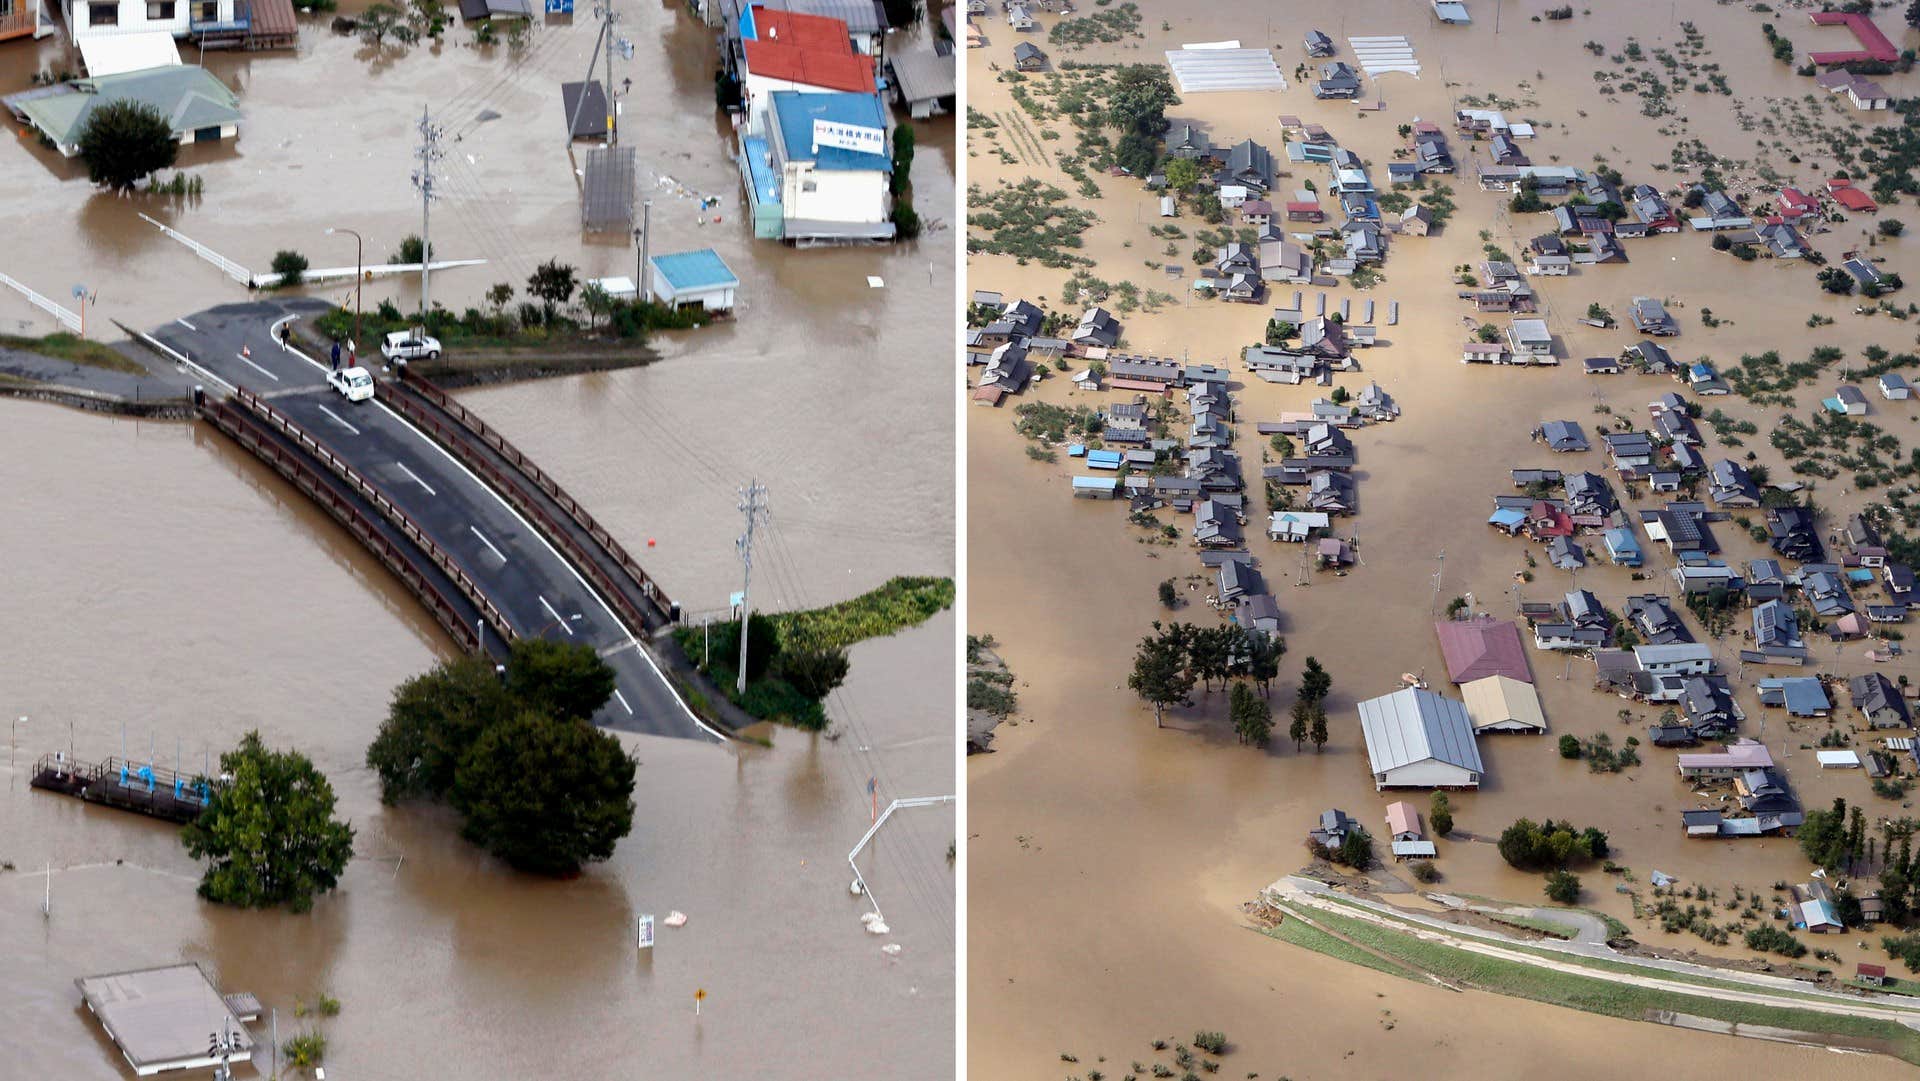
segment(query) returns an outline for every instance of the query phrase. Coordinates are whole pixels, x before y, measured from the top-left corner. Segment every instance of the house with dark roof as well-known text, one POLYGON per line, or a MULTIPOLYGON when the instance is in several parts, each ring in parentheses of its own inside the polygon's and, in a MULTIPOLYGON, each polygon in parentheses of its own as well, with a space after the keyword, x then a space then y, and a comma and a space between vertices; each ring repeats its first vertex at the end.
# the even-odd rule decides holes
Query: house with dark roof
POLYGON ((1598 519, 1594 524, 1599 524, 1617 509, 1617 501, 1609 483, 1597 474, 1584 471, 1567 475, 1564 485, 1567 511, 1577 519, 1598 519))
POLYGON ((1200 502, 1195 511, 1194 539, 1202 547, 1219 548, 1238 548, 1243 542, 1242 532, 1237 512, 1224 502, 1210 498, 1200 502))
POLYGON ((1631 323, 1638 332, 1657 337, 1679 335, 1679 325, 1658 299, 1643 297, 1633 297, 1629 311, 1631 323))
POLYGON ((1760 506, 1761 494, 1746 468, 1730 459, 1722 458, 1711 466, 1709 498, 1720 507, 1752 508, 1760 506))
POLYGON ((1544 423, 1538 431, 1537 436, 1552 450, 1559 452, 1584 452, 1590 448, 1586 437, 1577 422, 1566 420, 1551 420, 1544 423))
POLYGON ((1659 594, 1631 595, 1627 600, 1627 617, 1641 637, 1649 644, 1660 645, 1695 642, 1693 636, 1666 597, 1659 594))
POLYGON ((1732 696, 1730 686, 1722 676, 1697 675, 1686 678, 1679 704, 1690 728, 1697 739, 1707 740, 1720 738, 1730 734, 1737 728, 1740 717, 1732 696))
POLYGON ((1272 190, 1274 179, 1274 168, 1270 152, 1263 146, 1248 138, 1234 146, 1226 157, 1224 166, 1216 176, 1216 181, 1221 184, 1236 184, 1260 193, 1272 190))
POLYGON ((1752 637, 1761 651, 1781 656, 1805 656, 1805 646, 1800 634, 1797 616, 1784 601, 1776 600, 1763 603, 1752 609, 1752 637), (1776 654, 1770 651, 1781 651, 1776 654))
POLYGON ((1169 156, 1201 162, 1214 162, 1224 165, 1224 160, 1217 155, 1209 137, 1199 125, 1189 121, 1174 121, 1165 136, 1166 149, 1169 156))
POLYGON ((1853 677, 1849 682, 1849 690, 1852 706, 1864 716, 1872 729, 1894 728, 1899 729, 1912 727, 1912 714, 1899 688, 1885 676, 1877 672, 1853 677))
POLYGON ((1803 563, 1823 561, 1824 551, 1812 510, 1804 507, 1774 507, 1767 510, 1766 522, 1770 546, 1782 555, 1803 563))
POLYGON ((1323 100, 1334 99, 1352 99, 1358 97, 1361 89, 1359 73, 1343 61, 1334 61, 1321 66, 1321 78, 1314 86, 1315 97, 1323 100))
POLYGON ((1319 58, 1330 57, 1335 53, 1335 47, 1331 37, 1319 30, 1309 30, 1304 39, 1306 51, 1309 57, 1319 58))

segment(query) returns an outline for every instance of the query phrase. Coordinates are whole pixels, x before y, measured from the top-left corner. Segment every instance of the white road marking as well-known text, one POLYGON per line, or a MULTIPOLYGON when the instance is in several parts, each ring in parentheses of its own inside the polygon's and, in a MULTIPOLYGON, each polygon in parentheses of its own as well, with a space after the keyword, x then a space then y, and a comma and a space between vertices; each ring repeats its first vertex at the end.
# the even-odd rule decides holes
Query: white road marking
POLYGON ((197 333, 197 329, 194 325, 183 318, 178 318, 175 322, 189 330, 197 333))
POLYGON ((437 496, 437 492, 402 462, 395 462, 396 466, 410 478, 428 492, 429 495, 437 496))
POLYGON ((275 381, 280 381, 278 376, 255 363, 243 353, 236 353, 235 356, 243 362, 262 374, 275 381))
POLYGON ((634 711, 617 687, 614 693, 616 698, 629 715, 634 715, 634 711))
POLYGON ((575 635, 569 622, 558 613, 543 595, 538 595, 539 602, 569 636, 575 635))
POLYGON ((335 413, 325 405, 319 405, 318 408, 330 418, 355 435, 362 434, 359 429, 335 413))
POLYGON ((483 534, 475 527, 470 525, 469 529, 503 564, 508 560, 503 553, 483 534))
MULTIPOLYGON (((387 404, 375 397, 373 404, 410 431, 424 444, 437 452, 510 514, 557 560, 567 567, 581 587, 598 603, 615 626, 627 630, 628 640, 691 723, 721 743, 729 741, 727 736, 707 723, 684 700, 649 653, 604 598, 585 578, 581 571, 561 556, 557 550, 517 509, 449 451, 387 404)), ((325 374, 328 366, 294 346, 288 350, 325 374)))

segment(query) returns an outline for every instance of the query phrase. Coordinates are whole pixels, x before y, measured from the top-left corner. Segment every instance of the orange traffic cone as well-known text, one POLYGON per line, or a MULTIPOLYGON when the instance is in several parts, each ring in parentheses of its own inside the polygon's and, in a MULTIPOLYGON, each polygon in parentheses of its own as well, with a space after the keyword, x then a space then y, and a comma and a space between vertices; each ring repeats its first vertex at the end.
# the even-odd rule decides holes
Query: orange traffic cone
POLYGON ((250 358, 250 347, 243 344, 242 355, 244 357, 250 358))

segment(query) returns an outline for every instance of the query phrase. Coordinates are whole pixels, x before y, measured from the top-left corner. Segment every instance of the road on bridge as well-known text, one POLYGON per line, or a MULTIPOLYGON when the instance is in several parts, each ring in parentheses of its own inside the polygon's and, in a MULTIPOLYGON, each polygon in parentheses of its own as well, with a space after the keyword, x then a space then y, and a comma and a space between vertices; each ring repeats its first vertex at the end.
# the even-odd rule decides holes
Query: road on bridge
MULTIPOLYGON (((691 712, 646 649, 574 567, 502 497, 434 441, 378 399, 351 404, 324 384, 329 362, 281 344, 276 330, 285 321, 326 309, 308 302, 257 301, 221 306, 181 318, 151 333, 160 343, 227 386, 207 386, 211 396, 238 384, 261 396, 377 486, 459 563, 520 635, 591 644, 616 672, 616 695, 593 720, 602 727, 685 738, 721 738, 691 712)), ((361 358, 364 366, 378 370, 378 354, 361 358)))

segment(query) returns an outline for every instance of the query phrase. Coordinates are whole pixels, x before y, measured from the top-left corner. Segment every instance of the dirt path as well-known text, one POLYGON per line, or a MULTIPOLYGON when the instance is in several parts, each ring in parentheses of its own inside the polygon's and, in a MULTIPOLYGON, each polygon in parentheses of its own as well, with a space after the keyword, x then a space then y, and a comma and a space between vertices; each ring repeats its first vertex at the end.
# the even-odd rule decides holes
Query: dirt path
MULTIPOLYGON (((1270 892, 1295 903, 1354 917, 1419 939, 1491 957, 1569 974, 1666 992, 1769 1007, 1807 1009, 1817 1012, 1869 1017, 1899 1023, 1920 1031, 1920 1007, 1877 1006, 1861 998, 1798 988, 1792 993, 1758 990, 1740 992, 1681 981, 1644 976, 1549 959, 1532 952, 1508 948, 1476 935, 1456 934, 1414 912, 1397 912, 1392 916, 1383 913, 1386 907, 1354 898, 1355 905, 1343 905, 1330 900, 1325 889, 1294 879, 1283 879, 1268 888, 1270 892)), ((1662 966, 1728 982, 1740 977, 1724 972, 1692 971, 1676 962, 1662 966)), ((1581 949, 1581 953, 1594 954, 1593 949, 1581 949)), ((1562 914, 1553 909, 1555 919, 1562 914)))

